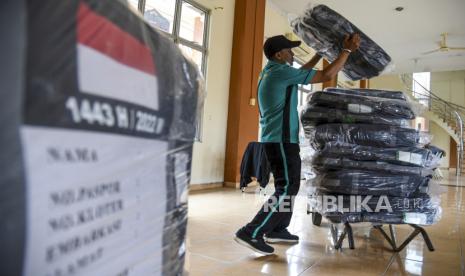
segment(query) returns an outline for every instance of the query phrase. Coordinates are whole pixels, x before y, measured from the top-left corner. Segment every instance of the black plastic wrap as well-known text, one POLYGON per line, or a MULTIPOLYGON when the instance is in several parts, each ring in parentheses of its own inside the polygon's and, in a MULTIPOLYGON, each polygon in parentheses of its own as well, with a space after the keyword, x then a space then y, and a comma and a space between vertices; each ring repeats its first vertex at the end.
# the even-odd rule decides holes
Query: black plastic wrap
POLYGON ((1 72, 11 71, 15 77, 1 78, 0 89, 2 94, 0 126, 1 176, 0 210, 3 223, 0 227, 1 256, 0 275, 183 275, 187 214, 187 197, 193 146, 199 111, 204 99, 202 79, 196 65, 185 58, 172 40, 150 26, 122 0, 93 0, 43 1, 19 0, 5 2, 0 10, 2 38, 9 43, 0 44, 2 59, 1 72))
MULTIPOLYGON (((370 195, 344 195, 337 193, 328 192, 320 187, 312 185, 308 186, 308 205, 314 212, 318 212, 324 216, 332 223, 342 223, 347 222, 352 223, 367 222, 379 224, 401 224, 408 223, 412 224, 429 225, 436 223, 441 219, 442 211, 439 194, 442 193, 441 188, 435 183, 428 183, 428 189, 432 189, 428 193, 416 192, 408 197, 390 196, 386 193, 378 196, 370 195)), ((422 185, 419 190, 424 190, 422 185)))
POLYGON ((338 142, 368 146, 379 147, 412 147, 417 145, 420 141, 421 136, 419 132, 414 129, 383 125, 357 124, 325 124, 313 128, 304 126, 304 130, 308 139, 316 143, 317 147, 322 148, 328 142, 338 142))
POLYGON ((367 222, 377 224, 407 224, 430 225, 434 224, 440 220, 441 214, 441 208, 434 208, 429 210, 426 210, 420 213, 410 212, 395 212, 389 213, 385 212, 381 213, 342 213, 334 212, 326 213, 325 216, 327 219, 333 223, 354 223, 367 222))
POLYGON ((345 157, 352 160, 367 161, 374 161, 387 162, 393 164, 412 166, 416 166, 432 168, 436 167, 440 163, 440 158, 436 157, 430 150, 425 148, 411 147, 385 148, 366 146, 362 146, 354 144, 348 144, 336 142, 329 142, 319 151, 319 155, 332 158, 345 157))
POLYGON ((340 170, 336 171, 319 172, 316 178, 312 180, 311 184, 316 187, 322 192, 334 194, 359 195, 384 195, 402 197, 410 197, 419 193, 427 193, 430 180, 431 179, 417 175, 395 175, 390 173, 359 170, 340 170))
POLYGON ((348 123, 377 124, 390 125, 404 127, 410 127, 410 121, 406 119, 390 118, 390 117, 368 114, 358 114, 352 113, 346 110, 342 110, 331 108, 324 107, 320 107, 310 104, 306 104, 301 114, 301 123, 307 127, 312 126, 317 126, 322 124, 335 123, 348 123))
POLYGON ((409 174, 417 175, 425 177, 427 176, 431 176, 433 172, 432 169, 415 166, 409 166, 392 164, 384 162, 364 161, 351 160, 351 159, 343 157, 337 158, 325 157, 320 155, 316 155, 313 160, 313 164, 314 168, 318 171, 339 170, 366 170, 378 172, 390 173, 400 175, 404 175, 409 174))
POLYGON ((331 88, 325 88, 324 91, 330 92, 334 92, 342 94, 356 95, 363 96, 374 97, 390 99, 404 100, 405 101, 408 99, 402 91, 385 90, 375 89, 353 88, 349 89, 341 88, 335 88, 329 87, 331 88))
POLYGON ((414 110, 409 102, 401 100, 390 99, 371 97, 361 96, 353 94, 344 94, 332 92, 323 92, 319 91, 312 94, 309 104, 312 104, 316 106, 334 108, 347 111, 347 112, 355 114, 375 115, 384 116, 389 118, 406 119, 414 119, 416 116, 414 110))
POLYGON ((430 150, 437 158, 441 158, 446 156, 445 151, 440 148, 433 145, 428 144, 424 147, 430 150))
POLYGON ((342 16, 325 5, 318 5, 314 7, 307 9, 304 14, 291 22, 294 32, 307 44, 331 62, 337 58, 342 50, 342 43, 344 36, 356 33, 360 34, 361 38, 360 46, 358 50, 350 54, 348 59, 344 66, 342 71, 346 76, 352 80, 367 79, 377 76, 390 64, 391 60, 390 56, 377 44, 350 22, 342 16))
POLYGON ((314 178, 315 177, 315 173, 311 165, 311 163, 313 156, 315 152, 313 148, 310 144, 306 143, 304 138, 303 138, 299 141, 303 142, 300 145, 300 154, 302 162, 301 170, 302 176, 302 178, 309 180, 314 178))
MULTIPOLYGON (((419 213, 438 208, 439 206, 440 200, 438 196, 431 196, 427 194, 419 194, 414 197, 407 198, 403 197, 393 197, 384 195, 380 196, 364 195, 360 195, 360 201, 365 204, 358 204, 360 209, 356 212, 388 213, 395 212, 410 212, 419 213)), ((318 196, 334 196, 338 205, 330 205, 324 206, 323 200, 320 204, 319 213, 325 214, 328 212, 352 212, 356 210, 357 206, 357 196, 353 195, 330 194, 317 189, 318 196), (346 207, 347 211, 339 210, 346 207)))

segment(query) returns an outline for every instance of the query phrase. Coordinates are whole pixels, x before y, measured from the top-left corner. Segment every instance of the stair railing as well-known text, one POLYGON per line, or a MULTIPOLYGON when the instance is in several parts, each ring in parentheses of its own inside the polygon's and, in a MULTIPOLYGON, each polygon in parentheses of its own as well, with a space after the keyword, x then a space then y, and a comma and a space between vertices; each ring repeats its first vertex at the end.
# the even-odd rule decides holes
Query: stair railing
POLYGON ((460 177, 463 165, 464 144, 463 146, 464 136, 464 122, 463 118, 465 118, 465 107, 446 101, 441 98, 428 89, 427 89, 420 83, 407 74, 401 75, 401 79, 404 85, 418 102, 425 104, 428 108, 428 110, 434 113, 445 122, 453 128, 458 138, 459 143, 457 143, 457 164, 456 175, 460 177), (417 91, 412 87, 413 85, 421 87, 426 94, 417 91))
POLYGON ((463 123, 462 116, 456 111, 453 112, 456 114, 457 121, 458 119, 457 123, 459 126, 459 133, 460 133, 459 137, 461 138, 458 144, 457 145, 457 163, 456 176, 460 176, 463 166, 463 152, 464 148, 463 141, 463 123))

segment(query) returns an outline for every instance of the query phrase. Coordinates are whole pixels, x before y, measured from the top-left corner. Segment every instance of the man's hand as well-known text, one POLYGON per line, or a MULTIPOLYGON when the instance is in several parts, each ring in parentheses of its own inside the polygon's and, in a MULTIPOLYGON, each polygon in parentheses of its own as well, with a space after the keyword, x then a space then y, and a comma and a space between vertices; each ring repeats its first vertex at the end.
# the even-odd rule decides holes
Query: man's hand
POLYGON ((354 34, 352 34, 349 38, 349 35, 345 35, 343 43, 343 49, 347 49, 351 51, 354 51, 358 49, 360 45, 360 35, 356 33, 354 34))

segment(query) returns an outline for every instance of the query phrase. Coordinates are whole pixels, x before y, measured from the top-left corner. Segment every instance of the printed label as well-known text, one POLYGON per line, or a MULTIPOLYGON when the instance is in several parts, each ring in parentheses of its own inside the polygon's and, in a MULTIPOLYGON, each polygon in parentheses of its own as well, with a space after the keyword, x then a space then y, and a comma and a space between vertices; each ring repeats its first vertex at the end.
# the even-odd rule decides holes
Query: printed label
POLYGON ((78 274, 83 275, 154 275, 161 274, 163 233, 166 208, 166 153, 168 149, 168 143, 164 141, 88 131, 25 126, 21 130, 27 179, 27 243, 24 275, 53 276, 78 274))
POLYGON ((365 105, 357 104, 348 104, 348 111, 352 113, 370 113, 374 110, 370 107, 365 105))
POLYGON ((410 213, 406 212, 408 213, 404 213, 404 223, 418 224, 422 225, 427 224, 427 218, 426 214, 418 213, 410 213))
POLYGON ((418 165, 422 165, 423 161, 422 156, 423 155, 415 153, 400 151, 398 151, 397 154, 397 160, 404 162, 418 165))

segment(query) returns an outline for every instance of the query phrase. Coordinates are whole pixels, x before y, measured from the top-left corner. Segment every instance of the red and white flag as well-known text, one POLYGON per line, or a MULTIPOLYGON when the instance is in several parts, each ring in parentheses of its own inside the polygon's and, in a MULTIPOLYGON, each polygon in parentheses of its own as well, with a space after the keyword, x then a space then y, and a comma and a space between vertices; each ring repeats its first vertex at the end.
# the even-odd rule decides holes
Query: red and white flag
POLYGON ((78 79, 80 91, 92 94, 125 101, 153 109, 158 110, 159 105, 158 98, 158 84, 155 66, 150 48, 106 18, 91 10, 87 4, 81 2, 77 18, 77 35, 78 79))

